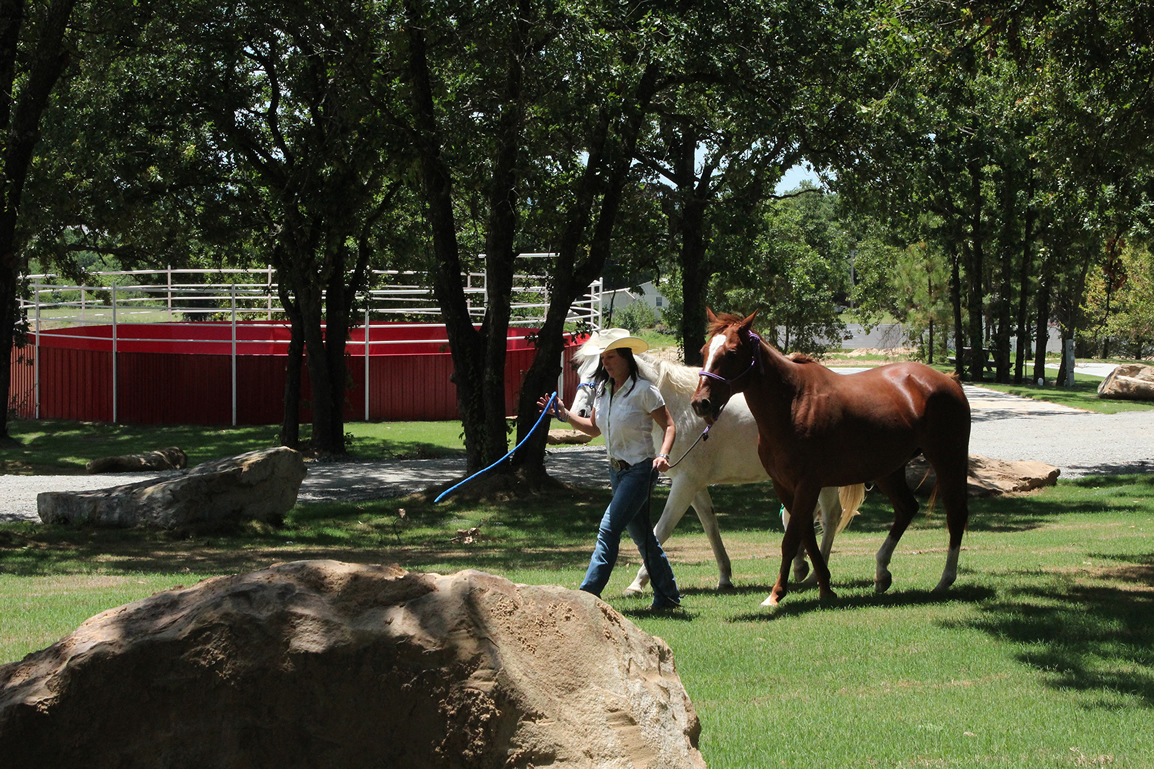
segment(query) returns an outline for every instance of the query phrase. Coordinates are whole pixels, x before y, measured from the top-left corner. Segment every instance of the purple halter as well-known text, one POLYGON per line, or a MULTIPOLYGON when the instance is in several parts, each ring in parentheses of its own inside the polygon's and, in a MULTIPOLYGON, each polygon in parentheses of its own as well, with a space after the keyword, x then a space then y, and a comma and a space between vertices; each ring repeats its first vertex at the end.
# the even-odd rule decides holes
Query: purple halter
POLYGON ((732 379, 728 379, 717 374, 703 370, 699 372, 698 377, 706 377, 731 385, 746 375, 756 366, 760 363, 761 359, 760 355, 758 354, 762 340, 752 329, 749 333, 750 340, 756 342, 751 357, 751 363, 745 370, 732 379))
MULTIPOLYGON (((751 330, 749 334, 751 340, 756 340, 756 344, 751 355, 751 363, 745 370, 732 379, 728 379, 717 374, 703 370, 699 371, 699 377, 707 377, 724 383, 730 386, 750 372, 755 366, 760 367, 761 356, 757 353, 760 349, 761 340, 759 336, 751 330)), ((703 439, 707 440, 712 425, 707 425, 702 435, 699 440, 703 439)), ((728 404, 728 401, 719 409, 717 417, 720 418, 721 413, 728 404)))

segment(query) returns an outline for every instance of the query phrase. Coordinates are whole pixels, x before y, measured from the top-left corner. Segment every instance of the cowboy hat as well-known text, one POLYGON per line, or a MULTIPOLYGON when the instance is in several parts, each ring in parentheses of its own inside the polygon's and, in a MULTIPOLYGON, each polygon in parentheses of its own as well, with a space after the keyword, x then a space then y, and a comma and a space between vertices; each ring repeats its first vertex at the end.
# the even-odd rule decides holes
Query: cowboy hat
POLYGON ((646 341, 632 335, 626 328, 611 328, 595 332, 591 336, 579 349, 579 354, 585 357, 593 355, 599 355, 609 350, 621 348, 628 348, 637 353, 646 351, 649 347, 646 341))

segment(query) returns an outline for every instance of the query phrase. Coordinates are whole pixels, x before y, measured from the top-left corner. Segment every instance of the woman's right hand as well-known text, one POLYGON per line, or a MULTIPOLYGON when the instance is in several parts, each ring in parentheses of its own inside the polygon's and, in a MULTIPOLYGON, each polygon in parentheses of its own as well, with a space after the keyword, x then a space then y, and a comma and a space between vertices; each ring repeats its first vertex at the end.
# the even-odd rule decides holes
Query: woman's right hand
MULTIPOLYGON (((554 416, 562 421, 568 421, 568 412, 558 398, 553 405, 552 414, 554 416)), ((549 405, 550 398, 542 396, 537 403, 539 409, 539 413, 544 411, 549 405)))

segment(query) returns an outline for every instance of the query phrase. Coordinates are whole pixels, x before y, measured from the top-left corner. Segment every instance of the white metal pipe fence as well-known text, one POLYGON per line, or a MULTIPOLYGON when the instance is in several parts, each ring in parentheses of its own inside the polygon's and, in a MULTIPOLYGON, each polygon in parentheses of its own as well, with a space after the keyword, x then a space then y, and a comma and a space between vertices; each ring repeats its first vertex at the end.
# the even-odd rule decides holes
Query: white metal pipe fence
MULTIPOLYGON (((78 327, 111 325, 113 422, 119 422, 117 353, 123 326, 205 320, 224 321, 230 325, 232 424, 237 424, 237 358, 241 345, 280 343, 284 338, 238 338, 238 323, 244 322, 246 329, 283 328, 286 322, 279 300, 276 272, 271 265, 261 268, 133 270, 88 273, 93 284, 76 285, 50 274, 29 275, 31 298, 19 300, 35 336, 34 389, 36 418, 40 418, 40 339, 54 336, 85 340, 108 340, 107 334, 62 333, 78 327)), ((432 289, 424 281, 421 272, 372 271, 372 288, 357 298, 364 310, 365 418, 369 419, 370 351, 382 345, 449 342, 432 289), (373 321, 404 321, 427 332, 418 339, 370 339, 373 321)), ((542 325, 549 305, 545 275, 518 275, 511 301, 512 327, 533 328, 542 325)), ((600 329, 602 281, 591 283, 587 294, 571 306, 567 322, 575 328, 600 329)), ((480 322, 488 300, 486 274, 470 273, 462 276, 470 314, 480 322)), ((151 338, 133 334, 133 341, 163 341, 175 343, 204 343, 204 338, 178 338, 168 334, 151 338)), ((548 258, 551 254, 526 254, 530 258, 548 258)), ((563 395, 563 376, 557 390, 563 395)))

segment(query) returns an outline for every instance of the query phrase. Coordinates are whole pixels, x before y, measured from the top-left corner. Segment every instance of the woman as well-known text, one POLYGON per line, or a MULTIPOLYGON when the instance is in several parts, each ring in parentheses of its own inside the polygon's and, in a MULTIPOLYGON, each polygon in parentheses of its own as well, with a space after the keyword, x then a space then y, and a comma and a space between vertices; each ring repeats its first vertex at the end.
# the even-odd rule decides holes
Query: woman
MULTIPOLYGON (((651 576, 654 593, 652 608, 658 610, 675 608, 680 605, 680 595, 669 563, 649 524, 649 501, 658 473, 669 470, 669 454, 675 439, 675 425, 656 386, 639 375, 634 353, 646 351, 648 344, 625 329, 615 328, 595 333, 580 349, 582 355, 599 355, 600 364, 594 376, 595 392, 592 411, 586 419, 558 404, 557 416, 577 429, 594 437, 605 433, 610 466, 609 475, 613 496, 600 524, 596 546, 580 589, 600 596, 609 579, 617 558, 621 534, 627 531, 637 546, 651 576), (663 431, 661 447, 654 457, 651 423, 656 423, 663 431)), ((538 406, 544 408, 548 401, 542 397, 538 406)))

